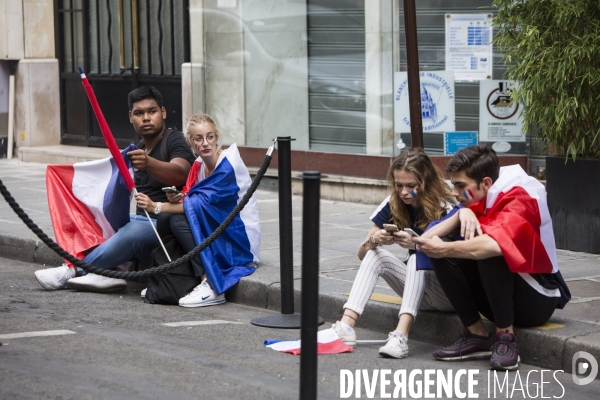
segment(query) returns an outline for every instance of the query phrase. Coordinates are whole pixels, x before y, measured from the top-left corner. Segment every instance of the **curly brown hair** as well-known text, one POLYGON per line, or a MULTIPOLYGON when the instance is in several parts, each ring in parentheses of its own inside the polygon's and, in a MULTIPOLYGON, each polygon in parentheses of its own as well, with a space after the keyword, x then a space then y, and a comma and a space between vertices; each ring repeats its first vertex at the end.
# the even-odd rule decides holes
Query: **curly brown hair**
POLYGON ((394 223, 398 225, 400 229, 411 227, 410 222, 410 215, 407 206, 401 199, 396 191, 394 173, 396 171, 403 170, 412 174, 415 178, 419 186, 418 196, 417 199, 422 209, 419 220, 416 223, 417 227, 424 231, 430 222, 441 219, 443 211, 442 203, 455 203, 451 194, 450 189, 444 180, 440 171, 433 163, 423 149, 419 148, 408 148, 401 153, 393 162, 390 167, 387 174, 387 179, 391 190, 390 203, 391 217, 394 223))

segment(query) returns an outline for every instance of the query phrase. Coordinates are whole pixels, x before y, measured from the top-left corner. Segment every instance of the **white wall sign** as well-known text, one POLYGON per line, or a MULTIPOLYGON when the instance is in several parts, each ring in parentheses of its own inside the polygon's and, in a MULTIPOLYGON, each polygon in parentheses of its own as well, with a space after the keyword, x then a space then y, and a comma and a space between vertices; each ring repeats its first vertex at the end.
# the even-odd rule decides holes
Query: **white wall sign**
POLYGON ((470 80, 481 80, 492 79, 493 61, 492 34, 492 14, 446 14, 445 34, 446 44, 446 70, 451 70, 455 72, 455 80, 459 81, 470 80))
POLYGON ((512 90, 515 86, 515 83, 504 80, 480 81, 480 110, 479 123, 480 141, 489 142, 503 141, 506 142, 525 142, 525 135, 523 131, 523 123, 519 115, 521 110, 519 103, 515 102, 513 98, 512 90))
MULTIPOLYGON (((421 108, 423 132, 434 132, 455 131, 455 109, 454 74, 450 71, 424 71, 420 73, 421 95, 421 108)), ((410 119, 407 72, 396 72, 394 76, 394 129, 395 133, 410 133, 410 119)))

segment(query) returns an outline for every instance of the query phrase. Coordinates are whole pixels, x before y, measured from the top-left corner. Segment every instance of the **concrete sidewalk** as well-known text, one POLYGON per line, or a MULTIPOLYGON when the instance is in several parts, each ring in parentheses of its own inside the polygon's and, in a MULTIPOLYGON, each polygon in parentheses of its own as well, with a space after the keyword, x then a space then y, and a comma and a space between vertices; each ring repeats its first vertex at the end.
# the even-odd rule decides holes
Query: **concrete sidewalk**
MULTIPOLYGON (((549 323, 542 327, 516 330, 522 362, 543 367, 571 371, 574 352, 586 351, 600 361, 600 255, 596 255, 558 250, 559 265, 573 295, 572 301, 562 310, 557 310, 549 323)), ((321 316, 330 323, 339 319, 359 265, 355 252, 372 225, 369 218, 376 206, 355 203, 321 200, 319 308, 321 316)), ((278 196, 276 192, 258 189, 257 195, 262 227, 261 262, 256 272, 243 280, 227 294, 227 300, 278 311, 280 307, 279 234, 278 196)), ((53 234, 48 212, 45 185, 45 164, 30 163, 3 159, 0 163, 0 178, 16 200, 38 226, 52 238, 53 234)), ((0 256, 50 266, 59 266, 63 261, 45 246, 18 218, 2 198, 0 202, 0 256)), ((375 292, 357 326, 359 340, 362 326, 381 332, 383 340, 396 325, 400 299, 381 279, 375 292)), ((455 313, 420 312, 411 332, 411 338, 441 345, 448 345, 457 338, 461 325, 455 313)), ((300 311, 302 197, 293 196, 293 209, 295 298, 296 312, 300 311)), ((144 288, 140 283, 130 283, 132 291, 144 288)), ((395 251, 402 258, 405 252, 398 247, 395 251)))

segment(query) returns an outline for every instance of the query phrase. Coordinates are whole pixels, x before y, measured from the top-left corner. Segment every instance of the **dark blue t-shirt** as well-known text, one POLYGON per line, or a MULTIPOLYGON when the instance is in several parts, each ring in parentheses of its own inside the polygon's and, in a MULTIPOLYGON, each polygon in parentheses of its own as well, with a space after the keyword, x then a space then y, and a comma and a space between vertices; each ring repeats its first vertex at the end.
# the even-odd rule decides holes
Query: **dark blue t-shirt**
MULTIPOLYGON (((392 224, 394 223, 392 218, 391 211, 390 203, 389 203, 391 196, 388 196, 378 207, 375 211, 370 218, 374 224, 383 229, 383 224, 392 224)), ((409 211, 410 228, 418 234, 420 235, 424 232, 417 225, 416 227, 416 223, 421 217, 420 212, 415 210, 409 205, 407 205, 408 213, 409 211)), ((409 250, 409 255, 415 254, 415 250, 409 250)), ((399 227, 402 229, 406 227, 399 227)))
MULTIPOLYGON (((388 196, 378 207, 375 211, 370 218, 374 224, 383 229, 383 224, 392 224, 394 223, 392 218, 390 205, 389 201, 390 201, 391 196, 388 196)), ((414 210, 409 204, 407 208, 409 212, 410 226, 406 227, 400 227, 400 229, 406 228, 410 228, 418 234, 420 235, 424 232, 415 224, 421 217, 420 211, 414 210)))
MULTIPOLYGON (((392 219, 391 212, 390 203, 389 203, 391 196, 388 196, 377 208, 370 218, 374 224, 383 229, 383 224, 394 223, 392 219)), ((407 208, 409 212, 410 228, 418 234, 423 235, 423 230, 415 224, 421 219, 422 215, 420 210, 416 210, 408 204, 407 208)), ((426 255, 422 254, 423 257, 427 259, 423 268, 419 268, 417 265, 417 269, 433 269, 426 255)), ((440 206, 444 209, 442 213, 442 219, 447 213, 447 209, 451 206, 447 203, 446 207, 440 206)), ((415 254, 415 250, 409 250, 409 255, 415 254)), ((419 259, 417 259, 417 263, 419 263, 419 259)), ((402 229, 405 227, 399 227, 402 229)))

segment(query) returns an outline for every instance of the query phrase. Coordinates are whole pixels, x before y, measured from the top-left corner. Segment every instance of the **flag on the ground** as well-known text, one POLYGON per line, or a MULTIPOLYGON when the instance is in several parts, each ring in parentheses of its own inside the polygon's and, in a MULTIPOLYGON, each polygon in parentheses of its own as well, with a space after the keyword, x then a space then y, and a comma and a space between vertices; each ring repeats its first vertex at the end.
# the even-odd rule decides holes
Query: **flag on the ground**
MULTIPOLYGON (((101 244, 129 221, 130 192, 113 158, 109 157, 104 159, 73 164, 51 165, 47 166, 46 181, 49 210, 57 243, 68 252, 83 259, 83 252, 101 244)), ((130 145, 127 149, 123 150, 120 155, 132 174, 132 166, 126 152, 137 149, 135 145, 130 145)))
POLYGON ((494 239, 500 246, 504 257, 512 272, 525 273, 554 273, 558 271, 555 243, 551 219, 547 204, 545 187, 536 179, 530 176, 518 165, 513 165, 500 168, 500 176, 490 189, 485 200, 469 206, 477 215, 483 231, 494 239))
MULTIPOLYGON (((222 223, 243 197, 251 185, 250 175, 239 154, 237 147, 234 143, 226 150, 222 151, 213 173, 193 186, 185 198, 183 203, 186 215, 196 243, 200 245, 222 223)), ((217 294, 221 294, 239 281, 239 279, 254 272, 259 257, 261 234, 258 210, 255 194, 223 233, 207 248, 200 254, 209 282, 217 294)))
MULTIPOLYGON (((348 352, 352 353, 354 349, 343 342, 331 328, 323 330, 317 332, 317 354, 338 354, 348 352)), ((288 340, 267 340, 263 343, 265 347, 278 351, 298 355, 301 353, 301 340, 290 341, 288 340)))

